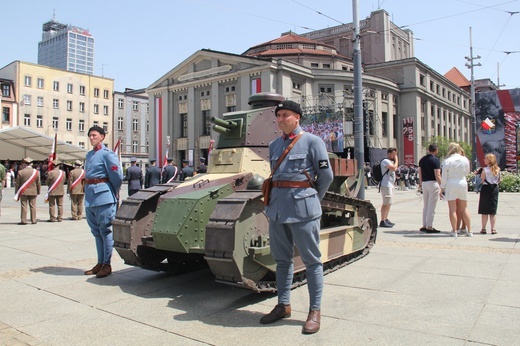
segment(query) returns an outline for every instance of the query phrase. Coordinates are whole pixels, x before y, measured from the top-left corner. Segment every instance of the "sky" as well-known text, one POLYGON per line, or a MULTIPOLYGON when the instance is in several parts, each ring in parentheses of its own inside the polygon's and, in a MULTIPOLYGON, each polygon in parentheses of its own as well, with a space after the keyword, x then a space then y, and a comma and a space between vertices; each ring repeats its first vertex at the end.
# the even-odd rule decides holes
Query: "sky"
MULTIPOLYGON (((155 0, 151 2, 131 0, 91 0, 82 2, 59 0, 18 0, 1 2, 3 30, 0 52, 0 68, 16 60, 37 63, 37 48, 42 36, 42 24, 53 18, 60 22, 88 29, 95 38, 94 74, 114 79, 116 91, 146 88, 200 49, 208 49, 240 55, 251 47, 280 37, 283 32, 292 31, 298 34, 353 22, 353 1, 333 0, 155 0)), ((471 76, 465 57, 470 57, 470 26, 472 34, 473 57, 482 57, 474 60, 474 74, 475 79, 489 78, 504 89, 520 88, 520 0, 358 0, 359 20, 367 18, 371 12, 380 9, 386 10, 396 25, 414 31, 415 57, 442 75, 455 66, 470 80, 471 76)))

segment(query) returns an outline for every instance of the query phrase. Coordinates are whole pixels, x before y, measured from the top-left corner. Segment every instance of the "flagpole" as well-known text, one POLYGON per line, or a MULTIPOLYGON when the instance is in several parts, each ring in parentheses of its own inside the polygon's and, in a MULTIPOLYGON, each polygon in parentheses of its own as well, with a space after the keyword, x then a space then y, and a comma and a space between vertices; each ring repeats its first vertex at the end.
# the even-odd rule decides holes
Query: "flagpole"
POLYGON ((472 160, 473 168, 474 170, 477 166, 477 131, 475 108, 475 97, 474 74, 474 66, 481 66, 480 63, 474 65, 473 60, 480 59, 480 56, 473 57, 472 36, 472 29, 470 26, 469 30, 470 38, 470 56, 465 58, 469 62, 465 64, 469 69, 470 67, 471 75, 470 93, 471 103, 472 135, 472 160))

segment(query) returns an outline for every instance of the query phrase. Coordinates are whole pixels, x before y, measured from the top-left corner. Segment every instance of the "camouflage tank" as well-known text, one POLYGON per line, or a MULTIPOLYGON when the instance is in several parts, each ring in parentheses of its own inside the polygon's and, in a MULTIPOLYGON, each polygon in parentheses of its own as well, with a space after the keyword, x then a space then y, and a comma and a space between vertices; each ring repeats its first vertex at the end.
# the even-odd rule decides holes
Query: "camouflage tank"
MULTIPOLYGON (((169 183, 142 190, 123 201, 113 222, 114 247, 126 264, 133 265, 152 270, 182 272, 191 271, 208 265, 218 282, 229 284, 257 291, 276 291, 275 275, 276 265, 270 253, 268 230, 268 220, 265 214, 261 189, 262 182, 270 173, 268 150, 269 143, 280 135, 274 112, 276 105, 285 99, 280 94, 260 93, 250 97, 251 110, 227 113, 221 118, 212 118, 213 128, 219 135, 216 147, 210 154, 206 173, 196 175, 187 181, 169 183)), ((377 215, 372 203, 349 196, 347 178, 358 175, 355 160, 340 158, 330 153, 331 166, 334 173, 334 180, 321 203, 323 212, 321 220, 320 247, 325 274, 333 271, 366 255, 375 242, 377 231, 377 215)), ((296 251, 293 288, 305 283, 305 267, 296 251)))

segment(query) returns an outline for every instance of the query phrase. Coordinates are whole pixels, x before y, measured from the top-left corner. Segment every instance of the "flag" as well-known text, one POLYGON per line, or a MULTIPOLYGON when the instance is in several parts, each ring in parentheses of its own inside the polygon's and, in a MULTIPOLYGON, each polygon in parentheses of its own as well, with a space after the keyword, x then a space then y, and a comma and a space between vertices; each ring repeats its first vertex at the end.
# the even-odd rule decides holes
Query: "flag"
POLYGON ((48 171, 51 171, 53 168, 53 163, 57 158, 57 134, 56 132, 55 137, 52 146, 51 152, 48 159, 48 171))
POLYGON ((495 125, 487 116, 486 118, 481 124, 481 125, 484 130, 488 130, 496 126, 495 125))
POLYGON ((251 80, 251 95, 262 92, 261 91, 261 80, 260 78, 256 78, 251 80))
POLYGON ((121 141, 119 138, 118 140, 114 147, 113 152, 117 154, 115 155, 118 155, 119 158, 119 150, 121 142, 121 141))

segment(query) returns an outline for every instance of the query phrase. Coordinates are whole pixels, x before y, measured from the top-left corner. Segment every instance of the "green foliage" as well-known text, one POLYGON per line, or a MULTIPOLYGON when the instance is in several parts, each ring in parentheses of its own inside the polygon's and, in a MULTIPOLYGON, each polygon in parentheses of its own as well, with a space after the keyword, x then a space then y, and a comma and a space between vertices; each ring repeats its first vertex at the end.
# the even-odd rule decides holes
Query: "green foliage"
MULTIPOLYGON (((446 157, 449 144, 454 141, 442 136, 433 136, 428 141, 423 143, 423 147, 425 148, 427 153, 428 146, 432 143, 436 143, 438 147, 438 154, 437 156, 441 162, 446 157)), ((471 145, 465 142, 458 142, 461 147, 464 151, 466 157, 470 158, 472 149, 471 145)))
MULTIPOLYGON (((499 192, 520 192, 520 173, 513 173, 505 171, 501 171, 501 180, 499 184, 499 192)), ((471 172, 466 178, 468 185, 468 191, 474 191, 475 187, 475 175, 471 172)))

